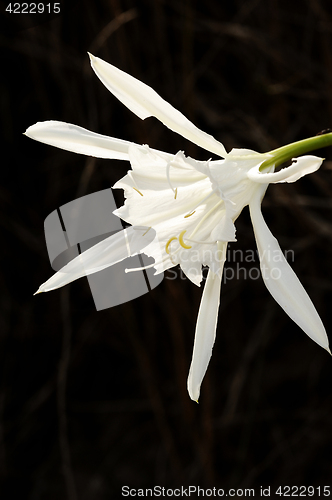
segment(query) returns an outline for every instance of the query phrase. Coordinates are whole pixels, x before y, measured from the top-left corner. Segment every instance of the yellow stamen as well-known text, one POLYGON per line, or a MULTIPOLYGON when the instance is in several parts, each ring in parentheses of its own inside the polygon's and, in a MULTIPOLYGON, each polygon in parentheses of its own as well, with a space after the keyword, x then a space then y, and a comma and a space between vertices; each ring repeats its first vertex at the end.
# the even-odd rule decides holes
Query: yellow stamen
POLYGON ((152 228, 150 227, 144 232, 143 236, 147 234, 147 232, 152 228))
POLYGON ((175 188, 174 193, 174 199, 178 198, 177 197, 177 188, 175 188))
POLYGON ((224 202, 223 200, 220 200, 217 204, 212 207, 202 218, 198 223, 193 231, 190 235, 189 237, 190 239, 193 237, 204 222, 206 219, 210 217, 211 213, 221 206, 224 202))
POLYGON ((165 249, 167 254, 170 254, 169 247, 172 241, 177 240, 177 238, 175 237, 171 237, 166 244, 165 249))
POLYGON ((185 230, 181 232, 178 239, 180 244, 183 248, 188 249, 193 248, 190 246, 185 244, 183 240, 183 237, 186 231, 187 230, 185 230))
POLYGON ((138 192, 142 197, 143 195, 137 188, 133 187, 134 190, 138 192))
POLYGON ((184 216, 184 218, 187 218, 193 215, 196 211, 194 209, 194 211, 184 216))

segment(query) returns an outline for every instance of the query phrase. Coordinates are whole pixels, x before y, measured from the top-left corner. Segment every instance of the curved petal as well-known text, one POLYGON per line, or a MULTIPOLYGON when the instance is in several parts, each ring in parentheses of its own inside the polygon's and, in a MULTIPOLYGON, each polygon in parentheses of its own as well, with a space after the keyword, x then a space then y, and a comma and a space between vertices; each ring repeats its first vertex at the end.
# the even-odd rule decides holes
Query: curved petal
POLYGON ((159 96, 153 89, 142 82, 124 72, 99 58, 89 54, 92 67, 98 77, 110 92, 135 114, 142 119, 153 116, 160 120, 164 125, 206 150, 214 153, 224 158, 227 154, 224 146, 210 135, 200 130, 181 113, 159 96))
POLYGON ((200 286, 203 277, 202 272, 202 264, 200 260, 194 260, 189 257, 191 257, 190 250, 186 250, 182 249, 179 254, 180 267, 188 279, 197 286, 200 286))
POLYGON ((322 163, 323 159, 315 156, 308 155, 293 159, 294 163, 288 167, 284 168, 277 172, 263 173, 259 170, 260 165, 257 165, 250 170, 247 175, 249 179, 255 182, 264 184, 271 183, 287 182, 288 183, 294 182, 306 175, 314 172, 318 170, 322 163))
POLYGON ((322 322, 311 300, 294 272, 286 260, 281 250, 277 240, 270 231, 265 222, 261 212, 261 203, 262 191, 258 190, 249 205, 250 213, 260 258, 260 264, 263 278, 266 286, 273 297, 295 323, 313 340, 329 352, 329 348, 328 339, 322 322))
POLYGON ((55 121, 46 121, 44 122, 39 122, 31 126, 26 130, 25 135, 40 142, 57 147, 64 150, 96 157, 112 159, 129 160, 128 151, 130 142, 97 134, 81 127, 63 122, 55 121))
MULTIPOLYGON (((197 320, 192 360, 188 376, 187 387, 190 398, 197 402, 200 394, 200 387, 208 366, 212 353, 213 346, 215 341, 217 323, 220 298, 220 290, 224 260, 221 260, 219 272, 215 274, 210 268, 203 292, 197 320)), ((225 260, 227 244, 224 244, 222 249, 223 253, 223 258, 225 260)))
POLYGON ((153 241, 155 236, 155 231, 146 227, 140 227, 134 226, 119 232, 109 237, 95 245, 76 257, 44 283, 39 288, 36 294, 53 290, 61 287, 75 280, 102 270, 124 260, 125 259, 138 253, 153 241))
POLYGON ((169 155, 169 159, 164 154, 150 148, 146 145, 137 147, 136 145, 131 144, 128 152, 132 170, 128 172, 128 175, 117 181, 113 188, 121 188, 125 189, 134 186, 142 192, 147 190, 157 192, 164 189, 172 191, 174 197, 175 190, 171 188, 173 183, 177 188, 190 185, 198 181, 206 179, 206 176, 197 171, 185 161, 185 157, 181 162, 177 159, 182 159, 181 152, 173 156, 169 155))
MULTIPOLYGON (((56 121, 46 121, 44 122, 39 122, 29 127, 24 134, 28 137, 43 143, 57 147, 64 150, 96 157, 100 158, 124 160, 129 161, 129 148, 133 146, 140 150, 145 150, 146 146, 138 145, 134 143, 127 141, 102 135, 72 124, 56 121)), ((151 152, 156 153, 165 161, 170 161, 173 155, 164 152, 151 149, 151 152)))

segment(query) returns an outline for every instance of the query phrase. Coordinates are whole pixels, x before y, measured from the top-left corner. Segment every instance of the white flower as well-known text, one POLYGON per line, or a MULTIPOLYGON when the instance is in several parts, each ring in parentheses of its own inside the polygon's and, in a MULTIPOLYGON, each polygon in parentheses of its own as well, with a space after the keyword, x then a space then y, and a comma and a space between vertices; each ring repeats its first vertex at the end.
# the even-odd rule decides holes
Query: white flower
POLYGON ((144 245, 144 253, 155 258, 154 267, 158 273, 179 264, 189 279, 198 286, 202 279, 202 265, 210 266, 198 315, 192 360, 188 380, 188 389, 191 399, 198 401, 201 383, 206 372, 214 344, 220 297, 220 287, 228 242, 236 240, 234 223, 244 207, 248 204, 259 253, 263 279, 272 296, 305 333, 329 352, 328 339, 323 325, 308 295, 284 257, 278 243, 266 225, 261 212, 261 202, 269 183, 292 182, 320 168, 323 159, 312 156, 296 157, 290 166, 275 173, 273 169, 294 156, 331 144, 331 134, 319 136, 292 144, 264 154, 244 149, 233 149, 228 155, 223 145, 199 129, 146 85, 98 58, 90 56, 92 68, 107 88, 132 111, 142 119, 155 116, 171 129, 208 151, 224 159, 203 161, 197 161, 185 156, 183 152, 172 155, 118 139, 101 136, 74 125, 51 121, 37 124, 27 129, 26 136, 66 150, 103 158, 129 160, 132 168, 113 188, 124 188, 126 202, 114 213, 133 226, 125 231, 126 245, 122 233, 114 235, 91 248, 72 261, 40 287, 39 292, 48 291, 64 285, 80 277, 100 270, 139 252, 144 245))

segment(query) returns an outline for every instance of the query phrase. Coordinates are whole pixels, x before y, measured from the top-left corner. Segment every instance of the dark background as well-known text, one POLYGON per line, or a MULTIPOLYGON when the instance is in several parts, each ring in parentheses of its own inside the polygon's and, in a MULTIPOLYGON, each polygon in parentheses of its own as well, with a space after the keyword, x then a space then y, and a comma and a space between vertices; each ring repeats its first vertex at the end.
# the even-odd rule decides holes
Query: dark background
MULTIPOLYGON (((275 489, 280 485, 330 486, 332 471, 332 359, 291 321, 270 296, 261 280, 234 279, 223 286, 216 345, 209 369, 204 381, 199 406, 188 398, 186 385, 201 290, 185 279, 166 279, 153 291, 129 303, 97 313, 86 278, 63 289, 33 297, 36 288, 52 274, 44 238, 43 221, 54 209, 82 195, 108 188, 128 170, 128 163, 95 159, 61 151, 26 138, 22 133, 37 120, 62 120, 102 133, 175 153, 180 149, 200 160, 211 156, 150 118, 143 123, 112 96, 97 79, 89 65, 87 50, 146 82, 199 126, 222 142, 228 151, 233 147, 247 147, 261 152, 310 136, 332 125, 332 10, 330 0, 226 0, 100 0, 61 3, 62 13, 53 19, 6 14, 3 2, 1 16, 1 87, 2 149, 0 224, 2 237, 0 344, 0 499, 97 500, 120 498, 122 484, 133 488, 190 486, 257 489, 262 485, 275 489)), ((296 259, 292 264, 316 306, 331 337, 332 259, 332 148, 317 152, 327 159, 319 171, 294 184, 271 185, 263 203, 264 216, 283 249, 294 249, 296 259)), ((238 240, 230 249, 256 249, 247 208, 236 223, 238 240)))

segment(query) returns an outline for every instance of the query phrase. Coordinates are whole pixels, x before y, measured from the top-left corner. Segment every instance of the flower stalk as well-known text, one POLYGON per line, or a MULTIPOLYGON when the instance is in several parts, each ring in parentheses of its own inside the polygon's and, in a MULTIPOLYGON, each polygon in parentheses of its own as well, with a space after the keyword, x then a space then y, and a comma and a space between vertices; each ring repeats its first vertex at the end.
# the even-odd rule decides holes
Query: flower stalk
POLYGON ((327 147, 332 145, 332 132, 328 132, 330 133, 325 133, 308 138, 289 144, 268 152, 272 157, 264 161, 260 168, 261 173, 272 166, 277 168, 284 163, 291 160, 295 157, 302 155, 315 150, 327 147))

